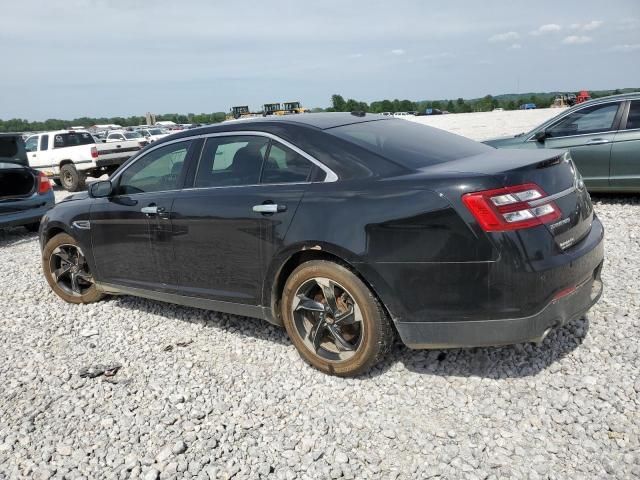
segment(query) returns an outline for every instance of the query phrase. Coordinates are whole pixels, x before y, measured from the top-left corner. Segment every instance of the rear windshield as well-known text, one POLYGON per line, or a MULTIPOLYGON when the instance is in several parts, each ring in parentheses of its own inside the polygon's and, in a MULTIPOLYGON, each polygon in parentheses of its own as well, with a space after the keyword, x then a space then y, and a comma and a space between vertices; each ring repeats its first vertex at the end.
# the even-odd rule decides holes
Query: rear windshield
POLYGON ((91 144, 95 143, 94 139, 89 133, 85 132, 71 132, 67 133, 56 134, 54 137, 54 148, 60 148, 91 144))
POLYGON ((5 137, 0 137, 0 158, 11 158, 15 157, 18 153, 18 141, 17 137, 11 137, 7 136, 5 137))
POLYGON ((324 130, 328 133, 357 144, 364 148, 405 167, 415 169, 475 155, 480 154, 492 148, 478 142, 434 128, 411 121, 398 119, 361 122, 324 130))
POLYGON ((141 139, 142 137, 142 135, 138 132, 124 132, 124 134, 125 138, 130 139, 141 139))

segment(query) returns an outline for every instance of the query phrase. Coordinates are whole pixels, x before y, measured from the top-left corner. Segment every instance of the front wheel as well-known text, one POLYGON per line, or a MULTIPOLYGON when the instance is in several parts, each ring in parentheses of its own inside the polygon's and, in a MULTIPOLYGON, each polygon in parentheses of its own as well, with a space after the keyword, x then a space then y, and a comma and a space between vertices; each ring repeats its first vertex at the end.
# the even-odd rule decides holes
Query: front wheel
POLYGON ((366 371, 381 360, 392 344, 393 332, 389 319, 379 302, 362 280, 342 265, 328 261, 320 260, 304 263, 294 270, 285 284, 282 300, 282 317, 288 334, 302 358, 316 368, 326 373, 343 377, 356 376, 366 371))
POLYGON ((64 232, 53 237, 46 243, 42 256, 42 267, 47 281, 54 292, 61 298, 70 303, 90 303, 98 301, 103 298, 104 294, 98 290, 84 254, 74 238, 64 232))

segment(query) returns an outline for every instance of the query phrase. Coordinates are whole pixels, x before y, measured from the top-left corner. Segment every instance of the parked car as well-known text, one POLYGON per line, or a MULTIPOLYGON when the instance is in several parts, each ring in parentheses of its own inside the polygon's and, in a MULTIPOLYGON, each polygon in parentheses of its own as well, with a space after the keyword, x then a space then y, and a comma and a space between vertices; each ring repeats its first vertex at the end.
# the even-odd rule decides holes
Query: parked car
POLYGON ((0 134, 0 227, 23 226, 28 230, 34 232, 38 230, 41 218, 55 203, 53 192, 49 180, 44 174, 29 167, 23 140, 20 134, 0 134))
POLYGON ((511 137, 489 140, 483 143, 499 148, 554 149, 568 149, 581 174, 588 189, 592 191, 627 191, 640 192, 640 93, 604 97, 578 104, 528 132, 511 137))
POLYGON ((568 153, 543 150, 505 151, 414 122, 368 114, 324 113, 251 119, 182 132, 155 142, 120 168, 109 180, 93 183, 88 191, 66 198, 44 217, 40 236, 44 274, 54 292, 70 303, 99 301, 105 294, 127 294, 258 318, 284 326, 302 358, 320 370, 334 375, 356 375, 376 364, 391 345, 395 331, 411 349, 484 346, 543 340, 549 332, 586 313, 602 293, 603 229, 568 153))
POLYGON ((97 142, 88 131, 61 130, 36 134, 28 137, 26 141, 26 150, 31 167, 43 172, 58 185, 69 191, 76 191, 82 189, 88 176, 99 177, 104 174, 111 174, 127 159, 134 153, 142 148, 141 142, 121 142, 108 146, 97 142))
POLYGON ((143 128, 136 130, 150 143, 159 140, 169 135, 169 133, 167 133, 163 130, 159 128, 150 127, 148 128, 143 128))
POLYGON ((114 130, 108 132, 105 139, 105 143, 111 143, 115 142, 120 143, 124 142, 126 144, 136 145, 137 144, 139 148, 143 147, 150 142, 143 136, 141 132, 137 131, 121 130, 114 130))
POLYGON ((522 110, 536 109, 537 107, 535 103, 526 103, 521 105, 520 105, 519 109, 522 110))

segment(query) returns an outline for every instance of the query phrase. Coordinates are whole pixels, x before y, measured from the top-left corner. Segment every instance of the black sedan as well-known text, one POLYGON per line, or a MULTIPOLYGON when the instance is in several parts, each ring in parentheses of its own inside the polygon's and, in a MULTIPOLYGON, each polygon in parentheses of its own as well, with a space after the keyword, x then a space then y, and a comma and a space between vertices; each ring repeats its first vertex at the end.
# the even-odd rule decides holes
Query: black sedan
POLYGON ((41 218, 55 203, 54 196, 49 180, 44 174, 29 167, 23 140, 20 134, 0 134, 0 228, 18 226, 24 226, 28 230, 34 232, 38 230, 41 218))
POLYGON ((262 118, 233 122, 181 132, 151 144, 121 167, 110 180, 94 183, 89 191, 69 197, 48 213, 41 226, 42 261, 46 279, 57 294, 70 303, 99 301, 104 295, 125 294, 259 318, 284 327, 303 358, 319 370, 340 376, 356 375, 370 368, 384 355, 396 334, 411 348, 471 347, 543 340, 550 331, 586 313, 602 293, 603 228, 569 154, 548 150, 500 150, 414 122, 374 115, 334 113, 262 118))

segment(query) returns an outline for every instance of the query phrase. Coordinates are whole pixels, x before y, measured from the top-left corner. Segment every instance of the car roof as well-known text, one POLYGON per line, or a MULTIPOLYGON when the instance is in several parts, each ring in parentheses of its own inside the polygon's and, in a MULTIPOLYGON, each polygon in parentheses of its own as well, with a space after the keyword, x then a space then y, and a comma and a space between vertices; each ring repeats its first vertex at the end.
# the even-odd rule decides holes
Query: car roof
POLYGON ((197 130, 201 131, 208 128, 214 129, 237 122, 247 126, 278 122, 279 123, 304 125, 317 128, 322 130, 350 124, 381 120, 388 121, 391 120, 379 114, 362 113, 332 112, 324 112, 322 113, 311 113, 295 114, 279 116, 251 117, 235 120, 231 120, 211 126, 201 127, 197 130))
POLYGON ((640 92, 632 92, 626 93, 606 96, 588 100, 588 101, 580 103, 574 106, 583 106, 589 104, 593 104, 610 101, 621 100, 619 101, 628 100, 635 100, 640 99, 640 92))

